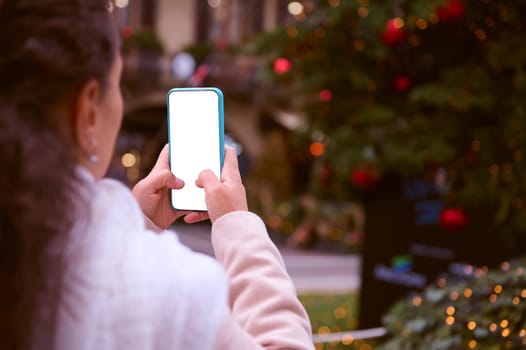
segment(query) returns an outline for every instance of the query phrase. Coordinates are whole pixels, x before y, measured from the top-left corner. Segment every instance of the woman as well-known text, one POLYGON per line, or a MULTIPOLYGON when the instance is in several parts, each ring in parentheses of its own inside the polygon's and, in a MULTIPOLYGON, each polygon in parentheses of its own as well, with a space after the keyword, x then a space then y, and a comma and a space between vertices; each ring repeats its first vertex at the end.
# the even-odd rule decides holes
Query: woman
POLYGON ((208 213, 174 212, 169 206, 167 192, 185 185, 168 170, 166 148, 162 151, 152 172, 133 189, 133 194, 120 183, 102 178, 108 168, 122 117, 122 99, 119 84, 122 65, 116 33, 105 0, 5 0, 0 6, 0 160, 0 228, 0 333, 2 346, 9 349, 115 349, 313 349, 307 315, 298 300, 279 253, 270 240, 260 219, 248 211, 234 151, 227 148, 221 180, 208 170, 202 171, 196 183, 205 189, 208 213), (212 239, 216 260, 193 252, 179 243, 175 234, 163 230, 181 215, 188 224, 208 218, 212 221, 212 239))

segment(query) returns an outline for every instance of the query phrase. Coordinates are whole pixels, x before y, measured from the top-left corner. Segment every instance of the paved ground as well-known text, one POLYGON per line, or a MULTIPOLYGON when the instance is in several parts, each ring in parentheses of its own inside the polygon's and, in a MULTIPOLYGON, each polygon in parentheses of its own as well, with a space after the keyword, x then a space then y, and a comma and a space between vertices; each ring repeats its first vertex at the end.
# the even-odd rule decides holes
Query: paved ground
MULTIPOLYGON (((359 290, 361 279, 360 277, 361 259, 359 255, 342 254, 319 252, 308 250, 304 250, 278 245, 278 247, 283 256, 288 271, 299 293, 342 293, 359 290)), ((179 235, 180 240, 194 250, 211 255, 212 251, 210 240, 209 225, 204 224, 194 225, 181 224, 177 224, 173 227, 179 235)))

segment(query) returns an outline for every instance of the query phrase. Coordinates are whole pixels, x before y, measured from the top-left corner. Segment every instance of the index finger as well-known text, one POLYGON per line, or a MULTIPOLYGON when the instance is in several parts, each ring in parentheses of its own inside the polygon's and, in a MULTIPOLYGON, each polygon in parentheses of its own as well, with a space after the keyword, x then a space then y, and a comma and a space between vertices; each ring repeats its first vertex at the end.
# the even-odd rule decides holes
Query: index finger
POLYGON ((195 182, 196 186, 203 188, 209 188, 212 186, 217 186, 220 182, 219 180, 213 172, 209 169, 204 169, 206 170, 201 171, 196 181, 195 182))
POLYGON ((241 176, 239 170, 237 155, 235 149, 229 146, 225 146, 225 155, 224 162, 221 175, 221 179, 224 180, 236 181, 241 182, 241 176))

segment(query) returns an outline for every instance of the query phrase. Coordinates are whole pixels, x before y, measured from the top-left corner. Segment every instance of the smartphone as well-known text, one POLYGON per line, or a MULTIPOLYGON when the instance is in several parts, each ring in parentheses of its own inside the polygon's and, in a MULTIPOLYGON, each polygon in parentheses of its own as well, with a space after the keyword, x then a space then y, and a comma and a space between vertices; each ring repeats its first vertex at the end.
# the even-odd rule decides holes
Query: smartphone
POLYGON ((185 182, 183 189, 171 190, 170 199, 172 207, 177 210, 206 211, 206 207, 204 190, 195 185, 195 181, 202 170, 210 169, 220 178, 224 155, 224 108, 223 93, 216 87, 204 87, 202 88, 174 88, 168 91, 167 98, 169 158, 170 168, 173 174, 185 182))

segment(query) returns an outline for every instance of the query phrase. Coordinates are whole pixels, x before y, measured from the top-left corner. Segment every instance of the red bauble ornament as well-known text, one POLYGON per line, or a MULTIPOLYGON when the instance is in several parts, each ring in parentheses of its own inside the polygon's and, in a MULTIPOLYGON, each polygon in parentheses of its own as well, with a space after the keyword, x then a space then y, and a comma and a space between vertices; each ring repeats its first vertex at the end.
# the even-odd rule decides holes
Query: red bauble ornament
POLYGON ((387 45, 394 45, 402 43, 406 40, 406 34, 404 30, 402 30, 403 25, 403 21, 399 18, 394 18, 387 21, 386 25, 385 30, 382 34, 382 38, 383 42, 387 45))
POLYGON ((121 30, 121 35, 122 39, 126 40, 127 39, 132 36, 133 32, 132 28, 129 26, 124 26, 121 30))
POLYGON ((229 46, 229 44, 228 40, 224 39, 218 39, 217 41, 216 39, 215 46, 216 48, 221 51, 225 51, 229 46))
POLYGON ((331 91, 327 89, 322 89, 319 94, 319 98, 321 102, 329 102, 331 99, 332 101, 332 93, 331 91))
POLYGON ((445 22, 458 20, 464 17, 466 9, 466 7, 462 0, 449 0, 447 4, 443 7, 437 9, 437 13, 439 20, 445 22))
POLYGON ((374 187, 378 181, 378 177, 375 173, 370 170, 366 169, 357 169, 352 171, 350 178, 351 181, 354 186, 362 190, 368 190, 374 187))
POLYGON ((285 74, 286 73, 292 68, 292 64, 290 60, 286 58, 278 58, 274 61, 273 68, 275 73, 279 75, 285 74))
POLYGON ((410 78, 404 75, 399 75, 401 76, 396 76, 393 81, 393 85, 395 90, 399 92, 403 92, 408 90, 411 86, 411 83, 410 78))
POLYGON ((440 215, 439 222, 440 226, 448 230, 458 230, 464 228, 468 223, 468 218, 466 214, 463 210, 459 209, 450 208, 446 208, 442 210, 440 215))

